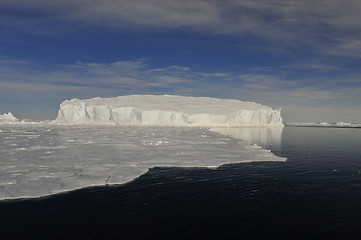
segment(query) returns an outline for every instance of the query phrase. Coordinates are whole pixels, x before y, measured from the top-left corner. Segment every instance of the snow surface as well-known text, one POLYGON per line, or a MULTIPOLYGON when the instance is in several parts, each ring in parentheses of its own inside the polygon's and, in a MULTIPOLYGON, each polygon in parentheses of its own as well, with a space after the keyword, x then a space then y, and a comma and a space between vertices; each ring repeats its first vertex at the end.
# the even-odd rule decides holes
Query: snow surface
POLYGON ((80 124, 108 124, 131 125, 176 126, 207 126, 230 127, 259 126, 283 126, 280 109, 276 110, 266 106, 252 102, 243 102, 236 100, 228 100, 204 97, 189 97, 165 95, 133 95, 129 96, 122 96, 115 98, 96 98, 84 100, 77 99, 67 100, 61 103, 57 118, 53 123, 80 124))
POLYGON ((12 123, 20 121, 16 118, 16 116, 15 118, 11 112, 7 113, 6 113, 2 115, 0 115, 0 123, 12 123))
MULTIPOLYGON (((233 163, 261 161, 286 161, 285 158, 277 157, 271 152, 247 141, 238 139, 210 131, 205 128, 169 127, 111 126, 78 125, 28 124, 0 124, 0 199, 7 199, 25 197, 39 197, 89 186, 111 184, 121 184, 132 180, 148 171, 148 169, 157 166, 190 167, 206 167, 213 168, 224 164, 233 163)), ((265 136, 271 132, 256 133, 250 128, 243 128, 243 133, 239 134, 240 129, 233 128, 227 130, 227 134, 232 135, 232 129, 239 131, 233 136, 262 136, 265 141, 282 135, 277 133, 271 137, 265 136)), ((265 128, 256 128, 260 131, 265 128)))

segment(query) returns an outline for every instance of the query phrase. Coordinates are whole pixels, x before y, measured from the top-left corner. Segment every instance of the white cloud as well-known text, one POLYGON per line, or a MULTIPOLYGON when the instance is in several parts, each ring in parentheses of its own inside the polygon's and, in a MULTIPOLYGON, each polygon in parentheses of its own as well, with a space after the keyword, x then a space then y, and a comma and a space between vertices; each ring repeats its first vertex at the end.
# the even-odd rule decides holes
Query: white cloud
MULTIPOLYGON (((104 0, 100 1, 94 0, 81 0, 75 1, 69 0, 57 1, 35 0, 30 1, 22 0, 1 0, 0 5, 3 9, 20 9, 26 12, 41 13, 58 18, 89 23, 121 27, 137 26, 142 27, 177 28, 191 27, 195 29, 221 33, 241 33, 245 32, 275 34, 289 35, 285 32, 292 29, 291 34, 312 30, 316 33, 320 30, 328 29, 339 30, 361 30, 361 16, 359 12, 361 5, 359 0, 321 0, 317 1, 307 0, 302 1, 294 0, 261 0, 257 1, 249 0, 226 0, 222 1, 214 0, 186 0, 182 1, 170 0, 104 0)), ((39 21, 44 19, 37 17, 39 21)))
POLYGON ((208 73, 196 72, 196 74, 200 75, 198 76, 207 77, 213 77, 224 78, 228 76, 230 74, 228 73, 214 72, 208 73))
MULTIPOLYGON (((29 97, 34 98, 35 95, 37 99, 48 98, 50 94, 52 97, 60 97, 65 95, 67 96, 70 94, 76 94, 80 92, 84 87, 75 86, 57 85, 50 83, 42 83, 22 82, 4 81, 0 81, 0 95, 3 97, 8 97, 12 98, 15 96, 20 99, 25 97, 29 97)), ((80 94, 84 94, 83 92, 80 94)))
POLYGON ((31 95, 35 96, 43 93, 60 95, 67 91, 66 96, 70 93, 74 94, 74 97, 95 94, 96 96, 100 92, 106 95, 113 95, 120 91, 123 94, 129 94, 153 91, 158 91, 153 87, 172 89, 169 91, 181 91, 181 89, 189 89, 193 87, 194 80, 200 81, 199 77, 191 72, 189 67, 183 66, 166 66, 163 71, 152 71, 151 66, 147 65, 143 60, 135 61, 119 61, 107 63, 88 63, 78 62, 72 65, 52 65, 47 68, 56 70, 40 70, 38 66, 30 63, 24 67, 19 66, 15 68, 10 64, 6 65, 0 73, 0 93, 2 96, 19 95, 17 96, 31 95))
POLYGON ((297 83, 296 81, 286 80, 288 79, 283 79, 278 77, 274 74, 258 74, 251 73, 247 74, 242 74, 237 76, 242 82, 244 87, 252 89, 270 89, 268 90, 277 89, 288 88, 292 87, 296 87, 297 83))
POLYGON ((167 30, 172 29, 190 30, 194 33, 203 34, 226 34, 241 37, 252 35, 267 41, 272 40, 282 40, 285 46, 295 47, 301 44, 319 53, 329 55, 361 57, 360 47, 361 27, 361 2, 357 0, 321 0, 317 1, 307 0, 258 0, 226 0, 222 1, 214 0, 186 0, 182 1, 172 0, 81 0, 75 1, 69 0, 57 1, 35 0, 30 1, 22 0, 1 0, 0 9, 8 10, 0 15, 0 25, 5 29, 6 33, 15 29, 25 32, 31 32, 47 34, 68 34, 81 28, 97 25, 101 27, 131 31, 142 31, 149 32, 155 29, 167 30))
POLYGON ((338 39, 332 48, 326 49, 323 50, 324 53, 331 55, 345 56, 349 56, 359 58, 361 58, 361 40, 357 39, 338 39))
POLYGON ((317 71, 326 72, 335 70, 339 70, 341 69, 339 66, 331 65, 321 63, 319 62, 324 62, 324 60, 318 60, 317 63, 308 63, 310 62, 304 63, 298 63, 285 66, 285 68, 299 70, 306 70, 317 71))
POLYGON ((334 99, 338 96, 338 92, 333 91, 317 90, 319 89, 309 88, 299 88, 289 91, 290 98, 299 102, 315 102, 318 100, 329 100, 334 99))
POLYGON ((1 59, 0 62, 0 64, 28 64, 29 62, 25 60, 9 59, 1 59))
POLYGON ((190 83, 193 81, 188 79, 183 78, 168 76, 157 76, 156 79, 160 81, 159 82, 163 84, 165 83, 169 84, 168 83, 174 84, 175 83, 190 83))

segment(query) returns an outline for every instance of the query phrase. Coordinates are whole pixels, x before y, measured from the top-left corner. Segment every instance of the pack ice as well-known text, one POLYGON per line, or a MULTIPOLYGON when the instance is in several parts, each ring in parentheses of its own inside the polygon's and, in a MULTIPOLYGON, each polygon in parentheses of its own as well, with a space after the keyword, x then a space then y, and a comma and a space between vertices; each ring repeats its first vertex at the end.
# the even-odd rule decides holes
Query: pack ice
MULTIPOLYGON (((132 180, 147 172, 151 168, 156 166, 171 167, 196 167, 215 168, 224 164, 263 161, 284 162, 285 158, 278 157, 268 150, 245 141, 211 131, 205 128, 173 127, 165 127, 86 125, 57 125, 45 124, 41 125, 23 124, 0 125, 0 192, 0 199, 8 199, 45 196, 90 186, 112 184, 121 184, 132 180)), ((244 136, 252 128, 231 128, 238 131, 245 131, 244 136)), ((230 131, 226 134, 233 135, 230 131)), ((262 130, 265 128, 256 128, 262 130)), ((274 137, 265 137, 269 139, 274 137)))
POLYGON ((138 125, 159 126, 198 126, 221 127, 269 126, 283 126, 280 109, 273 110, 272 108, 252 102, 244 102, 236 100, 230 100, 202 97, 191 97, 164 95, 132 95, 130 96, 122 96, 114 98, 95 98, 84 100, 77 99, 67 100, 61 103, 59 111, 55 123, 80 124, 86 123, 99 124, 138 125))

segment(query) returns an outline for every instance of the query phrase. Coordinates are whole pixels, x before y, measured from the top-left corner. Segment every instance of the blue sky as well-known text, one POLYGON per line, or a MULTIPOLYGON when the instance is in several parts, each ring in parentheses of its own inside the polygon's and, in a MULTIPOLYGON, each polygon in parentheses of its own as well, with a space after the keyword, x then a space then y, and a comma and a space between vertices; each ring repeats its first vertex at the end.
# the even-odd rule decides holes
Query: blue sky
POLYGON ((70 0, 57 1, 35 0, 0 0, 0 114, 11 111, 18 118, 45 119, 55 119, 60 102, 73 98, 110 97, 133 94, 173 94, 189 96, 204 96, 252 101, 283 109, 282 114, 285 122, 298 122, 340 121, 361 123, 361 2, 357 0, 321 0, 317 1, 267 0, 204 0, 179 1, 167 0, 70 0))

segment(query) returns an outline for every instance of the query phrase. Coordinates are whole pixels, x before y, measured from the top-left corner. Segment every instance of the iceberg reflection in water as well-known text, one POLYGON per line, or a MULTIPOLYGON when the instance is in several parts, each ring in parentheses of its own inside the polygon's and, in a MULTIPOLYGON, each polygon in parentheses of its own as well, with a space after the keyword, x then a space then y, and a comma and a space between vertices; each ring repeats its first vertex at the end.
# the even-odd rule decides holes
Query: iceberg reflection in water
POLYGON ((268 149, 271 145, 273 151, 277 151, 281 150, 283 127, 254 127, 252 128, 211 128, 210 131, 216 132, 225 135, 229 136, 233 138, 245 140, 262 146, 268 149))

